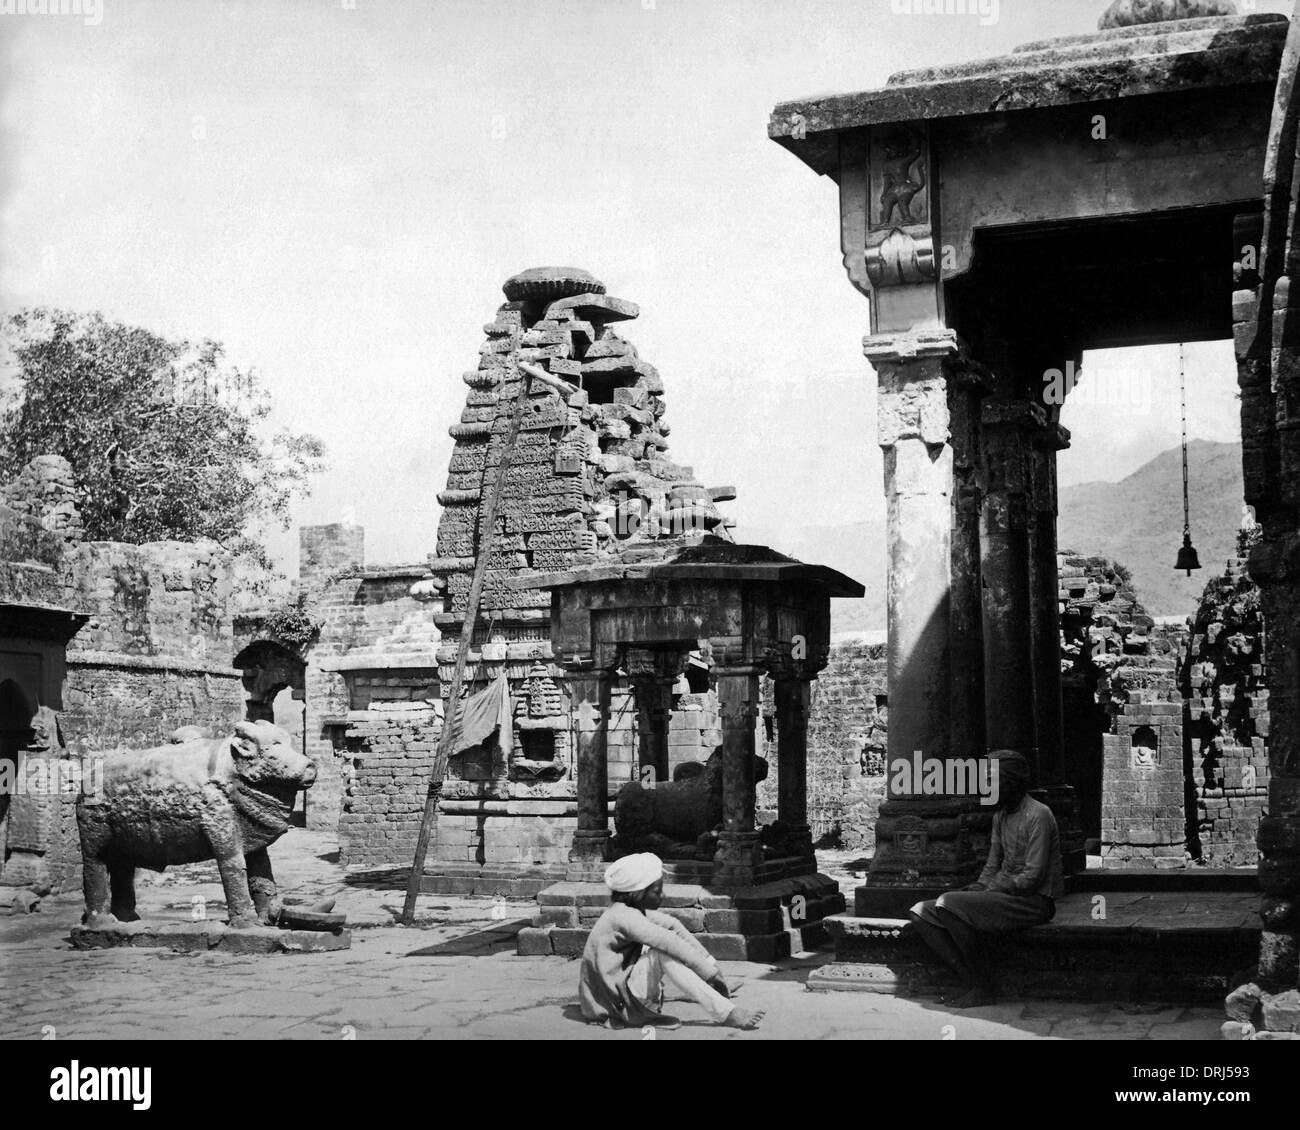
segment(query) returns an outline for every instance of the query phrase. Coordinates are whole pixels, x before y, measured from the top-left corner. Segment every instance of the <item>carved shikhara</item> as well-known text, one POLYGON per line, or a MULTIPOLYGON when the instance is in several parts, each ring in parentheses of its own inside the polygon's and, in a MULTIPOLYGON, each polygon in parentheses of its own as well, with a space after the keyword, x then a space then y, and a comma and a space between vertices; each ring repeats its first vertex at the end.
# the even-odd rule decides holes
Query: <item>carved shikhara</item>
POLYGON ((883 287, 925 283, 937 278, 932 228, 930 146, 925 125, 893 125, 862 132, 841 141, 841 237, 845 268, 855 286, 864 292, 883 287))

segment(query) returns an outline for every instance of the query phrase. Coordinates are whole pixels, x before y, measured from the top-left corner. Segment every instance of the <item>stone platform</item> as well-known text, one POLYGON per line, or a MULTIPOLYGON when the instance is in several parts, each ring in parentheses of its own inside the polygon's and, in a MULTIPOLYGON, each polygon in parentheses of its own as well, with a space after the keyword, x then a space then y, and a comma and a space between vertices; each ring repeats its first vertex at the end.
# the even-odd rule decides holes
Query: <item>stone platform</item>
POLYGON ((73 926, 70 935, 73 948, 83 950, 126 947, 169 949, 178 952, 212 952, 246 954, 301 953, 347 950, 351 945, 350 930, 326 931, 293 930, 262 926, 234 929, 223 923, 210 921, 167 923, 137 921, 100 927, 73 926))
MULTIPOLYGON (((660 911, 680 920, 717 960, 773 961, 822 946, 828 939, 824 921, 846 907, 837 883, 824 875, 814 873, 784 878, 750 887, 723 889, 677 880, 668 874, 660 911)), ((561 882, 537 893, 538 911, 531 926, 521 929, 517 937, 518 954, 528 956, 545 955, 580 956, 592 925, 610 904, 610 890, 599 882, 561 882)))
MULTIPOLYGON (((1232 986, 1232 977, 1257 961, 1260 933, 1257 892, 1076 892, 1059 901, 1055 920, 996 943, 995 952, 999 977, 1006 995, 1027 998, 1211 1004, 1221 1002, 1232 986)), ((954 982, 927 951, 906 919, 836 915, 823 923, 835 946, 835 961, 811 973, 807 986, 812 991, 853 990, 912 996, 931 993, 954 982)))
POLYGON ((462 865, 438 863, 435 870, 426 869, 421 881, 421 891, 425 893, 456 895, 501 895, 507 897, 531 897, 555 883, 563 881, 567 869, 565 864, 523 866, 519 865, 467 864, 462 865))

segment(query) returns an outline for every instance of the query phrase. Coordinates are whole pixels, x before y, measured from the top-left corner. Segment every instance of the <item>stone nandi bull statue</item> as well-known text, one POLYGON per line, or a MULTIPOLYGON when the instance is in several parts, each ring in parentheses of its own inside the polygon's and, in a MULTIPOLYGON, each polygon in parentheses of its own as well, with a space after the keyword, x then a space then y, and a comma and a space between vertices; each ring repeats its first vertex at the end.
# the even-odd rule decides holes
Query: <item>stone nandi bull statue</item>
POLYGON ((182 727, 167 746, 105 754, 101 795, 82 796, 76 805, 83 860, 86 926, 136 920, 134 874, 138 866, 161 872, 170 864, 217 860, 232 926, 245 927, 275 920, 281 908, 266 848, 286 831, 297 791, 311 786, 316 776, 315 764, 295 747, 288 733, 266 721, 238 722, 229 738, 200 738, 195 727, 182 727))
MULTIPOLYGON (((670 782, 642 783, 636 780, 622 787, 616 800, 615 820, 616 835, 611 845, 615 856, 644 851, 653 852, 665 858, 688 859, 712 859, 723 818, 723 749, 718 746, 702 766, 692 762, 679 766, 676 779, 670 782)), ((754 779, 756 783, 767 777, 768 762, 754 755, 754 779)))

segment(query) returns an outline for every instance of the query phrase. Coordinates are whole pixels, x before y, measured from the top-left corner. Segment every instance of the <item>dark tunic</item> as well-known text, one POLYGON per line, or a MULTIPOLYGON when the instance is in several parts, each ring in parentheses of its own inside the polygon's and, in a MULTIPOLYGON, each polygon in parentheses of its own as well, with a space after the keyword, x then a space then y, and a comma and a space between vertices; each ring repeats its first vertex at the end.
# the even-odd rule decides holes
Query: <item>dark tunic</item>
POLYGON ((984 934, 1001 934, 1021 930, 1050 920, 1055 914, 1055 900, 1064 894, 1063 871, 1057 824, 1049 808, 1027 795, 1014 810, 994 814, 989 858, 978 880, 985 890, 948 892, 935 899, 916 904, 911 911, 934 925, 944 926, 942 916, 935 913, 936 907, 945 910, 984 934))

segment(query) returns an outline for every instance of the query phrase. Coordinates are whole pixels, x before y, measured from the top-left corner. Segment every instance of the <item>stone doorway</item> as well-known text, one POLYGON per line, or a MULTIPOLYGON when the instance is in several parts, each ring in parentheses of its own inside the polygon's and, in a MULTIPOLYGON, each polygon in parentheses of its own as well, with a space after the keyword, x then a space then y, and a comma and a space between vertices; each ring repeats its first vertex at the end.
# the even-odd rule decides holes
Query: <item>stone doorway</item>
MULTIPOLYGON (((22 754, 35 738, 31 724, 37 708, 18 683, 10 678, 0 682, 0 762, 4 766, 1 770, 14 779, 22 767, 22 754)), ((0 791, 0 861, 5 849, 7 821, 11 798, 10 791, 0 791)))

